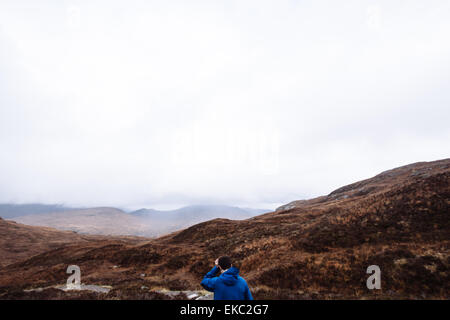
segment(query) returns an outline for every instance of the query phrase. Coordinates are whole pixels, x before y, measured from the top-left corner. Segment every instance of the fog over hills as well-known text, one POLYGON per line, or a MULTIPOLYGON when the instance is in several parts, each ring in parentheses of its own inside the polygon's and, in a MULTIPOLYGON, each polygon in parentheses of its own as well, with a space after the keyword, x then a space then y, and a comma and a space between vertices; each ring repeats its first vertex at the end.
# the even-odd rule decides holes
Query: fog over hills
POLYGON ((127 235, 152 237, 161 235, 187 227, 197 223, 217 218, 224 218, 234 220, 246 219, 258 214, 269 212, 270 210, 246 208, 218 205, 197 205, 184 207, 174 210, 162 211, 144 208, 131 212, 127 212, 121 209, 110 207, 82 208, 70 208, 58 205, 48 205, 35 204, 31 205, 2 205, 3 210, 0 212, 0 216, 6 219, 10 219, 27 225, 51 227, 56 229, 73 231, 83 234, 114 235, 127 235))
POLYGON ((217 205, 192 205, 173 210, 167 210, 141 209, 131 212, 131 214, 143 216, 153 219, 165 220, 168 219, 193 219, 191 220, 221 218, 234 219, 238 220, 251 217, 251 216, 271 211, 271 210, 248 208, 243 208, 231 206, 217 205))
POLYGON ((147 239, 134 237, 109 237, 93 235, 81 235, 74 232, 66 231, 62 231, 46 227, 41 227, 29 226, 17 223, 13 221, 8 221, 0 218, 0 267, 22 260, 47 251, 59 248, 63 248, 67 245, 75 243, 86 245, 93 244, 97 245, 103 241, 116 241, 119 243, 125 243, 132 244, 144 241, 147 239))
POLYGON ((67 1, 0 0, 0 279, 0 299, 191 299, 191 291, 206 292, 200 283, 220 256, 229 256, 248 285, 255 300, 286 299, 450 299, 450 18, 450 0, 361 1, 217 1, 144 1, 71 0, 67 1), (83 285, 107 288, 111 291, 67 290, 68 266, 79 266, 83 285), (372 266, 378 266, 382 277, 372 291, 369 272, 372 266))
MULTIPOLYGON (((45 299, 56 298, 83 297, 81 291, 69 295, 48 287, 66 282, 65 267, 76 262, 83 271, 83 278, 86 283, 106 285, 112 288, 108 294, 93 295, 97 299, 150 299, 155 292, 175 290, 201 290, 200 281, 216 258, 225 253, 231 256, 247 280, 256 299, 446 299, 450 296, 449 278, 450 248, 450 158, 438 161, 416 163, 383 172, 371 178, 346 185, 320 197, 292 202, 275 211, 244 220, 213 219, 156 239, 141 239, 120 241, 115 237, 106 237, 99 241, 75 241, 68 246, 47 251, 24 260, 26 253, 17 258, 16 262, 0 268, 0 299, 35 298, 45 299), (380 290, 369 290, 366 285, 367 269, 369 265, 378 265, 382 271, 382 286, 380 290), (43 288, 29 293, 22 288, 43 288)), ((27 239, 26 228, 0 220, 0 235, 7 233, 9 239, 0 243, 0 247, 12 260, 15 240, 27 239)), ((75 216, 99 218, 104 215, 126 216, 138 219, 146 214, 159 216, 152 210, 141 210, 131 215, 112 207, 80 210, 75 216)), ((203 207, 181 208, 165 215, 176 217, 179 212, 197 212, 201 217, 203 207)), ((28 227, 36 245, 47 240, 40 237, 42 231, 32 227, 28 227)), ((67 235, 52 234, 54 241, 68 241, 67 235)), ((68 217, 78 211, 63 212, 62 217, 68 217)), ((125 220, 117 220, 116 225, 127 225, 125 220)))
POLYGON ((70 208, 60 204, 47 204, 31 203, 29 204, 0 204, 0 217, 7 219, 13 219, 13 218, 25 215, 46 213, 67 211, 71 210, 75 210, 77 208, 70 208))

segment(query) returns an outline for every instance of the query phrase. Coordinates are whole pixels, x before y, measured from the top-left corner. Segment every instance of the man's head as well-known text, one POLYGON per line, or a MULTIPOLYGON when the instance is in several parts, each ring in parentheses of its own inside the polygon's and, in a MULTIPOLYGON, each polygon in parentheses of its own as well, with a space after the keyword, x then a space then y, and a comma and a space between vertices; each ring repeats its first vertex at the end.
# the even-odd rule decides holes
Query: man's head
POLYGON ((230 257, 228 256, 223 256, 218 259, 218 265, 222 271, 224 271, 228 269, 232 266, 232 261, 230 257))

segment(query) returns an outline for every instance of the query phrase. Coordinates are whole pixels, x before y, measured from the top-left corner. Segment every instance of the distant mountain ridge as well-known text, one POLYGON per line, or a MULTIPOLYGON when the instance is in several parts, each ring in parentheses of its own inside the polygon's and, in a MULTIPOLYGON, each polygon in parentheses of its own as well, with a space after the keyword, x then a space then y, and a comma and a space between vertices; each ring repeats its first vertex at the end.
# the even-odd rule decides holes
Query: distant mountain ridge
POLYGON ((246 219, 261 213, 269 212, 271 210, 241 208, 221 205, 196 205, 184 207, 174 210, 161 211, 152 209, 141 209, 129 212, 113 207, 79 208, 70 208, 54 205, 5 205, 4 208, 12 207, 16 209, 11 212, 4 210, 3 218, 10 219, 28 225, 50 227, 62 230, 74 231, 83 234, 144 236, 149 237, 158 236, 188 227, 194 224, 217 218, 224 218, 234 220, 246 219))
POLYGON ((125 243, 132 244, 146 241, 147 239, 143 238, 127 237, 109 237, 93 235, 81 235, 74 232, 57 230, 53 228, 29 226, 6 220, 0 218, 0 268, 4 266, 33 256, 47 251, 67 246, 76 243, 85 246, 92 244, 97 244, 103 241, 116 241, 119 243, 125 243))
MULTIPOLYGON (((108 285, 113 288, 108 295, 96 295, 97 299, 149 299, 143 285, 150 290, 201 290, 200 281, 218 256, 228 253, 245 277, 255 299, 450 299, 450 266, 450 158, 438 161, 417 163, 384 172, 374 177, 344 186, 326 195, 308 200, 295 201, 275 211, 244 220, 214 219, 156 239, 149 239, 143 243, 119 244, 115 241, 78 242, 60 249, 50 250, 22 261, 0 268, 0 299, 35 298, 72 298, 45 287, 66 282, 65 267, 76 262, 83 271, 83 278, 86 283, 108 285), (367 267, 376 264, 382 271, 380 290, 369 290, 366 285, 367 267), (27 293, 23 289, 38 286, 44 288, 41 292, 27 293)), ((6 229, 11 239, 0 243, 0 249, 5 247, 10 257, 21 248, 8 248, 22 231, 9 224, 6 229)), ((32 241, 38 243, 47 240, 33 236, 32 241)))
POLYGON ((143 208, 129 213, 136 215, 142 215, 146 216, 159 217, 163 215, 169 215, 172 217, 178 217, 190 215, 193 216, 201 213, 202 217, 210 217, 207 219, 221 218, 225 217, 232 220, 234 215, 236 219, 243 219, 244 215, 250 217, 250 216, 264 213, 272 211, 271 210, 248 208, 244 208, 232 206, 218 205, 193 205, 171 210, 161 210, 149 209, 143 208), (225 216, 218 216, 222 214, 225 216))
POLYGON ((19 216, 34 214, 38 214, 54 212, 60 212, 81 209, 79 208, 72 208, 59 204, 47 204, 31 203, 29 204, 0 204, 0 216, 4 219, 12 219, 19 216))

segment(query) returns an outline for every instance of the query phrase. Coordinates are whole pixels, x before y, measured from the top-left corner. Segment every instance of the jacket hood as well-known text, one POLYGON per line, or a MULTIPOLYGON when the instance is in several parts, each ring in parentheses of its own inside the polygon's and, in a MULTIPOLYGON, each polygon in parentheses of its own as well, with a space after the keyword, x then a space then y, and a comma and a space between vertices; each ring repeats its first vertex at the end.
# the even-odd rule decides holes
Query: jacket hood
POLYGON ((239 269, 235 267, 231 267, 220 276, 222 279, 223 283, 229 286, 231 286, 235 284, 238 280, 239 273, 239 269))

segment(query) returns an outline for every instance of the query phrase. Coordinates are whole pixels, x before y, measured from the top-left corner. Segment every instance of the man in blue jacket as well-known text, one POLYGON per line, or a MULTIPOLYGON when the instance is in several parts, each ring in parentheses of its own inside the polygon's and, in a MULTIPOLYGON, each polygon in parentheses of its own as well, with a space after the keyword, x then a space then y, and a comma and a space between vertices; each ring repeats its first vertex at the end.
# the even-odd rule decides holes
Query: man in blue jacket
POLYGON ((245 280, 239 276, 239 269, 233 266, 232 263, 231 258, 227 256, 223 256, 215 260, 215 265, 213 269, 207 273, 201 283, 204 288, 209 291, 214 292, 214 300, 253 300, 250 290, 245 280), (221 275, 216 276, 220 270, 221 275))

